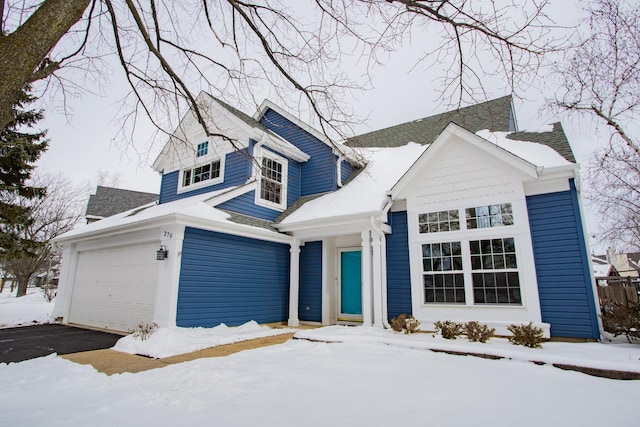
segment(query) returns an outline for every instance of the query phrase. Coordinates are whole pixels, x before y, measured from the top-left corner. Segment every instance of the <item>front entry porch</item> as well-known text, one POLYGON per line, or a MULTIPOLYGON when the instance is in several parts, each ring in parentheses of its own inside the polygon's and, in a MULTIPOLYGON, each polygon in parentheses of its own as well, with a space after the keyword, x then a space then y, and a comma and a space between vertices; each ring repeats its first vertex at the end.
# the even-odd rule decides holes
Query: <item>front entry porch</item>
POLYGON ((325 230, 322 237, 313 235, 302 238, 294 238, 291 246, 290 275, 289 326, 298 326, 300 322, 312 324, 330 325, 335 324, 361 324, 367 326, 383 327, 386 322, 386 256, 384 232, 372 227, 346 233, 331 233, 325 230))

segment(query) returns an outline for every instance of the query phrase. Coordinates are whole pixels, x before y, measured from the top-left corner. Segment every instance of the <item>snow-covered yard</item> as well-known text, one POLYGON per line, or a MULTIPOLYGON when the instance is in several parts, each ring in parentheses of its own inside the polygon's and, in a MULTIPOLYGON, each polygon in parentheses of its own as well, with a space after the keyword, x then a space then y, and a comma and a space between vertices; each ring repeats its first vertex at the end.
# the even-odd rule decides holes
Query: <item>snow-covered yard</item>
MULTIPOLYGON (((340 342, 329 343, 293 340, 281 345, 238 353, 227 357, 202 359, 135 374, 103 375, 90 367, 52 356, 14 364, 0 364, 0 426, 93 426, 132 425, 173 426, 177 425, 264 426, 325 425, 412 426, 537 426, 541 425, 638 426, 637 402, 640 397, 640 381, 624 381, 599 378, 529 362, 535 360, 551 363, 572 363, 640 372, 640 345, 588 343, 584 344, 546 343, 541 350, 522 349, 495 338, 485 345, 469 343, 465 340, 447 341, 424 334, 404 336, 368 328, 331 327, 298 332, 299 337, 340 342), (509 359, 493 360, 431 352, 426 348, 446 348, 500 355, 509 359)), ((161 347, 175 352, 189 343, 189 334, 201 340, 203 335, 233 336, 235 328, 221 328, 215 333, 190 330, 158 331, 155 339, 148 341, 146 352, 161 347)), ((259 328, 249 324, 245 329, 258 333, 259 328)), ((14 305, 3 300, 2 309, 14 305)), ((21 302, 24 311, 30 305, 21 302)))

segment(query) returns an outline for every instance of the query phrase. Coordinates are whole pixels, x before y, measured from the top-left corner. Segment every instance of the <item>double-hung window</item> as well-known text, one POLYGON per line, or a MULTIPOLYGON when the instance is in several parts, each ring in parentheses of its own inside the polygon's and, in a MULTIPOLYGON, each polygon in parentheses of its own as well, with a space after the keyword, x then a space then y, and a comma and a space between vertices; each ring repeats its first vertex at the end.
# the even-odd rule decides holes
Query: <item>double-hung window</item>
POLYGON ((469 241, 470 248, 472 276, 475 304, 521 304, 521 297, 514 238, 498 238, 494 239, 473 240, 469 241))
POLYGON ((281 210, 286 208, 287 192, 287 175, 288 167, 286 159, 279 156, 273 153, 264 151, 260 158, 259 187, 256 197, 256 203, 264 206, 281 210))
POLYGON ((465 303, 465 292, 463 272, 463 266, 461 250, 461 242, 447 242, 443 243, 422 244, 423 279, 426 303, 465 303))

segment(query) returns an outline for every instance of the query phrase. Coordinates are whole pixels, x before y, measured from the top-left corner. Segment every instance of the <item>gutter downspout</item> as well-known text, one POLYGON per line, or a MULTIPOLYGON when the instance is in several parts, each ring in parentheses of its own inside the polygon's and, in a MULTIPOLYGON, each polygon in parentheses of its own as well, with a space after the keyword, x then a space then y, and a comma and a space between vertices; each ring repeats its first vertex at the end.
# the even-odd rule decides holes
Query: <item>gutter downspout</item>
MULTIPOLYGON (((381 244, 380 247, 380 259, 381 288, 382 296, 381 294, 382 323, 385 329, 389 329, 391 328, 388 322, 387 291, 387 273, 386 250, 386 238, 384 232, 376 225, 374 216, 369 217, 372 230, 374 232, 379 236, 381 244)), ((393 200, 389 200, 383 209, 381 217, 386 217, 392 205, 393 200)))
POLYGON ((344 155, 340 154, 336 162, 337 181, 337 185, 339 188, 343 187, 342 173, 341 170, 341 164, 344 159, 344 155))

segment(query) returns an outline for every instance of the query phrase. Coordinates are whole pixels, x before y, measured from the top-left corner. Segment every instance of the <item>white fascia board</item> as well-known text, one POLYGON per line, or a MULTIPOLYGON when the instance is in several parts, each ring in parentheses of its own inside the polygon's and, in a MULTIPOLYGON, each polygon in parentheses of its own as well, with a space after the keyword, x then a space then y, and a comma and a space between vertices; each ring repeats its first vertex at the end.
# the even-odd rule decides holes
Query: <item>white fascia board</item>
POLYGON ((203 218, 193 217, 183 214, 176 214, 176 221, 182 225, 188 226, 200 229, 212 231, 260 240, 268 241, 278 243, 290 244, 294 240, 292 236, 277 233, 260 227, 256 227, 230 222, 215 222, 203 218))
POLYGON ((531 178, 538 178, 539 168, 529 162, 461 127, 452 122, 446 127, 434 141, 427 148, 391 189, 388 194, 395 200, 413 179, 428 163, 438 150, 442 149, 450 138, 457 137, 479 148, 518 170, 531 178))
POLYGON ((373 216, 381 220, 385 220, 383 210, 379 210, 375 211, 320 219, 313 219, 287 224, 289 223, 282 223, 273 225, 282 232, 293 232, 318 228, 323 228, 357 224, 361 223, 369 225, 370 217, 373 216))
POLYGON ((260 141, 264 143, 264 145, 285 156, 295 161, 303 163, 307 161, 312 157, 292 144, 277 135, 270 132, 268 133, 254 127, 255 131, 262 137, 254 138, 256 141, 260 141))
POLYGON ((125 224, 69 237, 70 238, 57 240, 56 243, 64 246, 68 244, 77 243, 109 236, 114 237, 119 235, 128 234, 142 230, 175 224, 179 224, 196 228, 241 236, 256 239, 288 244, 293 240, 291 236, 280 234, 261 228, 226 222, 213 221, 180 213, 172 213, 163 216, 137 222, 125 224))
POLYGON ((124 234, 175 223, 175 213, 171 213, 163 216, 147 219, 132 223, 128 223, 120 225, 116 225, 108 228, 100 229, 79 234, 75 234, 71 236, 67 237, 62 236, 53 240, 54 243, 64 246, 68 244, 77 243, 98 238, 110 236, 108 237, 124 234))

